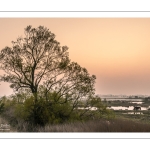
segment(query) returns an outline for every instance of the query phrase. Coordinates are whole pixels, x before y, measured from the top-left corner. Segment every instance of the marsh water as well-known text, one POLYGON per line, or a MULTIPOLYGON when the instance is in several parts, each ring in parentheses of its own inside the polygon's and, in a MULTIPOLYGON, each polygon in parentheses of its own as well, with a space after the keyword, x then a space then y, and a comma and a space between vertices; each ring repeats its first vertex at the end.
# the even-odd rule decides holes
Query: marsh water
MULTIPOLYGON (((108 102, 112 102, 111 103, 107 108, 109 109, 116 110, 131 111, 130 112, 125 112, 122 114, 134 114, 135 112, 131 112, 133 111, 131 110, 134 110, 134 103, 136 107, 137 105, 140 106, 141 107, 141 111, 148 110, 150 108, 149 106, 145 107, 139 105, 142 105, 143 103, 143 99, 127 98, 102 98, 102 101, 108 102), (119 106, 113 106, 113 104, 115 101, 119 104, 120 104, 120 106, 118 105, 119 106), (128 104, 128 106, 123 106, 125 105, 121 106, 122 102, 123 104, 123 102, 128 104), (110 106, 111 104, 112 106, 110 106)), ((82 107, 78 107, 78 109, 86 109, 93 110, 97 110, 97 108, 95 107, 88 107, 84 108, 82 107)), ((136 114, 140 113, 138 114, 142 114, 142 112, 136 112, 136 113, 136 114)))
POLYGON ((133 101, 135 102, 129 102, 132 103, 139 104, 143 104, 143 102, 141 101, 135 101, 137 102, 133 101))
MULTIPOLYGON (((108 108, 108 109, 117 110, 131 111, 134 110, 134 106, 139 106, 141 107, 141 111, 148 110, 150 107, 142 104, 144 104, 144 102, 142 98, 136 98, 138 99, 134 98, 103 98, 102 101, 106 102, 108 105, 109 103, 108 108)), ((128 112, 128 114, 133 114, 133 112, 128 112)), ((127 113, 126 111, 125 113, 127 113)))
MULTIPOLYGON (((110 108, 108 109, 119 110, 133 110, 134 108, 134 106, 124 107, 126 106, 112 106, 107 108, 110 108)), ((141 110, 147 110, 147 108, 145 107, 141 107, 141 110)))
POLYGON ((144 99, 139 98, 137 99, 133 98, 135 99, 127 98, 102 98, 102 101, 106 100, 109 101, 133 101, 140 102, 144 99))

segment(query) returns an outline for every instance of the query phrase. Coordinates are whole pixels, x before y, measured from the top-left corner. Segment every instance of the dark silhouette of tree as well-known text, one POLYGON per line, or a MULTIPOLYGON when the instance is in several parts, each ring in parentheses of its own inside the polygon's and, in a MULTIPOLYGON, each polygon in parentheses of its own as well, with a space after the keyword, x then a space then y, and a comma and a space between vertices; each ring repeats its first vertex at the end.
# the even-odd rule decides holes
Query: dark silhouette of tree
POLYGON ((76 63, 70 61, 68 53, 68 46, 63 46, 61 47, 59 42, 55 40, 55 35, 49 31, 46 27, 40 26, 37 28, 32 28, 32 26, 27 26, 25 29, 25 38, 19 37, 16 41, 12 41, 12 47, 6 47, 0 51, 0 61, 1 65, 0 68, 7 73, 1 76, 1 81, 7 82, 11 83, 10 87, 17 91, 21 89, 30 89, 30 90, 34 97, 34 121, 39 120, 37 119, 38 101, 41 94, 45 99, 44 100, 50 103, 51 101, 49 94, 50 92, 56 94, 53 94, 53 100, 58 103, 62 104, 68 102, 68 101, 72 103, 72 112, 78 104, 79 100, 84 99, 94 94, 95 88, 94 90, 95 79, 96 79, 95 75, 90 76, 87 70, 76 63), (40 89, 42 92, 39 93, 40 89))

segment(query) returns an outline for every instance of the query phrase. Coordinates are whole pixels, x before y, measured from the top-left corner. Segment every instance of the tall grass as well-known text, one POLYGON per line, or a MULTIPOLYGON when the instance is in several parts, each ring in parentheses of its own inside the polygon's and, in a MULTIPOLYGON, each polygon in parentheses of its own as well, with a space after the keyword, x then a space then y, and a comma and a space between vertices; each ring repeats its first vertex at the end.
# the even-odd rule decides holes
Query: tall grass
MULTIPOLYGON (((43 127, 38 126, 34 126, 26 122, 21 122, 16 126, 16 130, 19 132, 150 132, 150 124, 145 123, 137 122, 131 120, 123 119, 116 119, 106 120, 102 119, 100 120, 92 120, 84 122, 79 122, 69 123, 50 125, 50 124, 43 127)), ((15 132, 15 130, 14 130, 10 132, 15 132)))
POLYGON ((150 132, 150 124, 143 123, 131 121, 132 120, 114 119, 112 120, 93 120, 85 122, 72 123, 59 125, 48 125, 44 127, 38 128, 37 129, 38 132, 150 132))

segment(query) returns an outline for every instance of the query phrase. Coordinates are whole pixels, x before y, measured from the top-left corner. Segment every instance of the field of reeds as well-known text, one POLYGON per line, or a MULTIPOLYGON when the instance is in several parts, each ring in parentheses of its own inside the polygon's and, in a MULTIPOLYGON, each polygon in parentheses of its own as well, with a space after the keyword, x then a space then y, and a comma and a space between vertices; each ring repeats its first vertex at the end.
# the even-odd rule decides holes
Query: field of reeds
MULTIPOLYGON (((3 130, 0 132, 150 132, 150 124, 148 123, 133 121, 129 119, 118 118, 116 119, 106 120, 102 119, 98 120, 93 120, 82 122, 76 122, 60 124, 50 125, 45 125, 44 127, 36 126, 31 126, 33 125, 26 123, 28 122, 22 123, 18 123, 18 124, 15 128, 10 126, 10 130, 8 131, 3 130)), ((5 119, 4 121, 1 117, 0 122, 0 124, 4 124, 8 123, 5 119)))
POLYGON ((150 132, 150 124, 143 123, 131 121, 132 120, 115 119, 111 120, 92 120, 91 121, 74 123, 60 125, 56 125, 52 126, 48 125, 42 128, 38 128, 38 132, 150 132))

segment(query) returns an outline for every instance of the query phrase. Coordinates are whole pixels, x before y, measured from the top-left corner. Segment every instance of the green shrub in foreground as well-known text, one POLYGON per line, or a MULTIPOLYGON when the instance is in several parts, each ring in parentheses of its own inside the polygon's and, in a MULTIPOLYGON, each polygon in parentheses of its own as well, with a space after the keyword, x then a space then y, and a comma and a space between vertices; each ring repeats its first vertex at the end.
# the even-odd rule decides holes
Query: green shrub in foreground
POLYGON ((10 123, 14 125, 28 123, 33 126, 37 125, 44 126, 47 124, 57 124, 71 122, 81 121, 93 119, 108 118, 113 118, 114 116, 113 112, 110 110, 106 109, 106 106, 102 103, 100 98, 98 97, 93 97, 89 98, 89 100, 85 102, 78 102, 79 106, 83 106, 85 109, 78 109, 78 105, 74 106, 73 108, 73 103, 70 101, 66 101, 66 102, 62 99, 58 102, 53 98, 53 94, 51 94, 50 99, 51 100, 47 101, 43 98, 39 96, 38 102, 35 103, 34 98, 33 96, 28 97, 25 101, 20 103, 15 99, 10 100, 9 97, 4 103, 4 109, 2 115, 9 120, 10 123), (87 107, 95 107, 98 109, 96 110, 89 110, 85 108, 89 108, 87 107))

